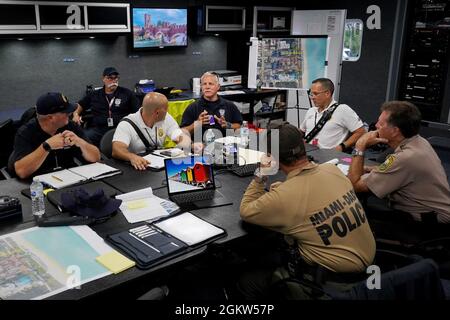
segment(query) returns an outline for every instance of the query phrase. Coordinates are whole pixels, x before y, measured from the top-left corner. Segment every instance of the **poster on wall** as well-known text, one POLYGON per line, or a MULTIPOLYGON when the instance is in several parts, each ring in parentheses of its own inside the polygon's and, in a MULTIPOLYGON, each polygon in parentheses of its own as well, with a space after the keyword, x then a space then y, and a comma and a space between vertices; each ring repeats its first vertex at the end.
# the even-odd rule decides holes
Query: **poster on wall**
POLYGON ((308 89, 311 82, 314 79, 327 76, 327 66, 328 40, 327 36, 308 36, 305 37, 264 38, 252 41, 252 48, 250 50, 250 60, 252 60, 248 66, 254 70, 249 70, 249 87, 287 89, 308 89))

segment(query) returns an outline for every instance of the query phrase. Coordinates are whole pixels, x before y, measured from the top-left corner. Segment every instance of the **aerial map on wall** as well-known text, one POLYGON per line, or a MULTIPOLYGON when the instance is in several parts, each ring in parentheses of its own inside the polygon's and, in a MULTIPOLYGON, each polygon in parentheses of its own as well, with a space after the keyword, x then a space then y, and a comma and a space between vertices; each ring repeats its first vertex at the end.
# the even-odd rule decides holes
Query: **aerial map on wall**
POLYGON ((110 271, 97 262, 95 258, 110 249, 96 233, 86 226, 71 227, 32 228, 6 235, 0 237, 0 299, 18 300, 41 299, 110 274, 110 271))
POLYGON ((326 77, 327 45, 327 37, 301 38, 264 38, 259 41, 257 59, 256 82, 257 86, 263 88, 298 89, 308 88, 312 80, 322 77, 326 77))

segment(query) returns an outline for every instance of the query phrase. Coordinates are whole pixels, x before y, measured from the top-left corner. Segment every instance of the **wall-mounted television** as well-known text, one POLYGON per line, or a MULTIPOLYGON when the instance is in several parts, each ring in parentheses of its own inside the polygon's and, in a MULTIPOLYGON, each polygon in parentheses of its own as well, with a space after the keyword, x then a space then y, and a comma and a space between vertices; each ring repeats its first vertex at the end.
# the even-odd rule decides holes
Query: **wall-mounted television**
POLYGON ((132 48, 138 50, 142 50, 154 48, 175 47, 184 47, 188 45, 187 30, 187 9, 159 8, 133 8, 132 13, 132 21, 133 31, 132 48))

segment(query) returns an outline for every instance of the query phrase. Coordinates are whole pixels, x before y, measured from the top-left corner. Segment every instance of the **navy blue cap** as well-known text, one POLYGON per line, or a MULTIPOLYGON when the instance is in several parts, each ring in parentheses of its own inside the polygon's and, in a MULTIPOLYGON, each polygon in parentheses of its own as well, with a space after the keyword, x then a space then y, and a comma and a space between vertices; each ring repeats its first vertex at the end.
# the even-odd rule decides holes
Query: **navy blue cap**
POLYGON ((119 75, 119 73, 116 68, 112 67, 106 67, 103 72, 103 76, 118 75, 119 75))
POLYGON ((62 93, 54 92, 49 92, 40 96, 36 103, 36 110, 37 114, 44 115, 52 114, 61 112, 64 113, 70 113, 75 111, 76 107, 74 104, 70 103, 67 98, 62 93))
POLYGON ((94 218, 102 218, 110 215, 118 209, 122 202, 122 200, 111 198, 106 196, 103 189, 98 189, 91 194, 84 188, 81 187, 74 190, 61 193, 60 197, 63 208, 78 215, 94 218))

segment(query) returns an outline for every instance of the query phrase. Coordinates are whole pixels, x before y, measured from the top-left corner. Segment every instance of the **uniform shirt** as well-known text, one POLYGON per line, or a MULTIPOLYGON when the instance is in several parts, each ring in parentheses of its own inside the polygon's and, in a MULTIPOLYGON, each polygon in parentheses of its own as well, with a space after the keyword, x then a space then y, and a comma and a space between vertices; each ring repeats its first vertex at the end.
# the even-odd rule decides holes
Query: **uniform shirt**
MULTIPOLYGON (((356 113, 346 104, 340 104, 333 113, 331 119, 329 119, 321 130, 313 139, 317 139, 319 148, 331 149, 337 147, 340 143, 344 142, 349 134, 362 127, 363 127, 363 123, 356 113)), ((304 120, 301 124, 300 129, 305 132, 305 136, 313 129, 322 117, 325 111, 337 101, 333 100, 328 107, 321 112, 319 112, 317 107, 310 108, 307 112, 304 120)))
POLYGON ((288 174, 286 181, 272 188, 269 192, 265 192, 263 183, 251 182, 242 199, 240 210, 242 218, 248 222, 272 229, 297 240, 299 250, 304 260, 312 265, 319 264, 334 272, 360 272, 365 270, 367 266, 371 264, 375 254, 375 241, 363 209, 355 194, 351 183, 336 166, 329 164, 318 165, 311 163, 304 167, 293 171, 288 174))
MULTIPOLYGON (((14 173, 14 163, 33 152, 45 141, 52 136, 43 131, 39 123, 35 117, 19 129, 15 138, 13 154, 9 163, 9 169, 14 173)), ((85 163, 80 147, 73 146, 67 149, 51 150, 43 163, 37 171, 32 176, 46 173, 58 168, 68 168, 77 166, 73 159, 74 157, 85 163)), ((90 143, 89 139, 85 135, 79 126, 70 121, 68 125, 57 130, 57 133, 61 133, 66 130, 69 130, 73 132, 79 137, 90 143)))
MULTIPOLYGON (((187 108, 183 114, 181 123, 180 127, 185 127, 190 125, 197 120, 200 114, 205 110, 207 111, 209 115, 215 115, 220 119, 220 114, 219 110, 224 108, 225 112, 224 116, 227 122, 233 123, 237 123, 242 124, 242 116, 239 110, 235 104, 219 96, 219 99, 215 101, 208 101, 202 97, 198 100, 193 103, 187 108)), ((202 125, 202 137, 206 130, 211 128, 219 130, 224 138, 226 135, 226 129, 223 129, 217 121, 216 119, 214 125, 202 125)))
MULTIPOLYGON (((174 141, 183 133, 179 126, 171 115, 167 113, 164 121, 156 122, 152 128, 149 127, 145 124, 141 114, 142 107, 140 110, 126 117, 131 120, 136 124, 150 144, 152 146, 158 148, 162 148, 167 135, 172 141, 174 141)), ((127 145, 130 152, 138 154, 143 153, 146 151, 145 145, 131 124, 125 121, 121 121, 117 127, 112 141, 118 141, 127 145)))
POLYGON ((91 109, 93 117, 92 124, 93 127, 107 127, 108 123, 107 120, 110 116, 109 110, 111 109, 111 116, 113 120, 114 127, 118 125, 119 121, 125 116, 138 110, 139 106, 139 101, 136 97, 133 92, 126 88, 118 86, 112 95, 106 95, 104 88, 98 89, 87 95, 83 99, 78 102, 84 110, 91 109), (111 108, 108 106, 111 102, 111 108))
POLYGON ((394 153, 387 158, 385 162, 377 167, 363 178, 369 189, 379 198, 383 198, 387 195, 391 205, 395 209, 410 213, 415 220, 420 220, 420 213, 424 213, 433 211, 437 213, 438 222, 443 223, 450 223, 450 190, 446 175, 441 162, 437 155, 428 141, 419 135, 416 135, 403 141, 395 150, 394 153))

